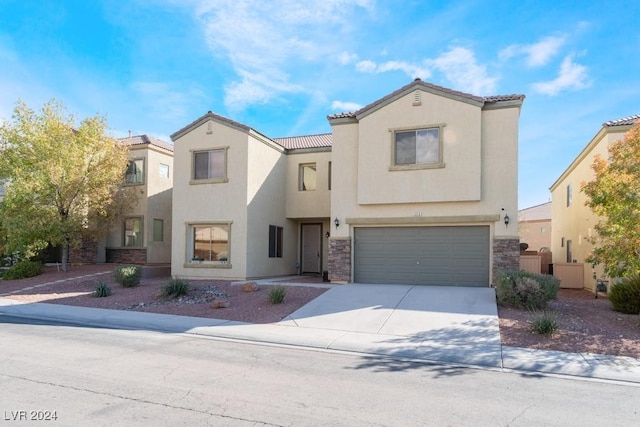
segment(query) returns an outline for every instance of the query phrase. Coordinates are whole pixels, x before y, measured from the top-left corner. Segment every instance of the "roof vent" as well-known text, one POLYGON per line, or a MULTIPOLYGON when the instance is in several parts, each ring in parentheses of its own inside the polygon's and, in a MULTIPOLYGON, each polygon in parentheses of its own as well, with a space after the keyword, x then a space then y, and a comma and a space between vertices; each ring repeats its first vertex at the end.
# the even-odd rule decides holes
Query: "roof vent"
POLYGON ((415 91, 414 92, 413 101, 412 105, 415 106, 420 106, 421 104, 421 91, 417 90, 415 91))
POLYGON ((212 134, 213 132, 213 125, 212 121, 208 121, 207 125, 207 129, 206 133, 208 134, 212 134))

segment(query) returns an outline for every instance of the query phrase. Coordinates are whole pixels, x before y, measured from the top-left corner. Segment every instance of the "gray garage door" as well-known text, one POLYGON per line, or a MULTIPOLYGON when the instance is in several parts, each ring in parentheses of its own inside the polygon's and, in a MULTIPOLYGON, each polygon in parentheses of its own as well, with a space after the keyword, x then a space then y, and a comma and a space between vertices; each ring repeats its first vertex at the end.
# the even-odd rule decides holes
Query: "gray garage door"
POLYGON ((463 286, 489 286, 489 226, 460 226, 458 227, 407 227, 355 228, 354 278, 356 283, 386 283, 463 286))

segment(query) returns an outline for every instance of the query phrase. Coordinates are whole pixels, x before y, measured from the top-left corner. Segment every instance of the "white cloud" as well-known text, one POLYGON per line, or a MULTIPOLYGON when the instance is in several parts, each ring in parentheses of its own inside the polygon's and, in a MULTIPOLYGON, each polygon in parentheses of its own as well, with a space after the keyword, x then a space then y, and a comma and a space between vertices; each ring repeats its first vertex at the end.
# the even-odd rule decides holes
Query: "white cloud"
POLYGON ((473 51, 462 47, 455 47, 441 55, 435 59, 425 61, 428 65, 444 74, 445 78, 452 83, 454 88, 460 90, 469 92, 478 95, 484 95, 494 93, 496 89, 497 78, 488 76, 486 66, 478 64, 473 51))
POLYGON ((195 15, 202 24, 208 46, 215 56, 228 59, 239 79, 225 86, 225 103, 229 109, 242 109, 251 104, 267 102, 282 93, 303 92, 303 87, 294 80, 298 77, 289 75, 285 70, 294 62, 298 65, 313 64, 337 58, 339 62, 356 60, 354 56, 347 53, 340 56, 336 40, 343 29, 350 26, 354 10, 373 10, 373 0, 311 0, 303 2, 295 0, 268 1, 234 0, 199 0, 195 15))
POLYGON ((588 87, 590 83, 588 80, 588 72, 587 67, 573 62, 573 55, 568 55, 562 62, 558 77, 550 81, 534 83, 532 88, 537 92, 552 96, 556 95, 561 91, 570 89, 577 90, 588 87))
POLYGON ((369 73, 382 73, 392 71, 399 71, 403 72, 412 78, 419 77, 423 79, 429 78, 431 76, 431 72, 427 68, 401 61, 389 61, 378 64, 370 60, 363 60, 356 63, 356 70, 360 72, 369 73))
POLYGON ((519 55, 525 55, 525 64, 529 67, 538 67, 546 65, 559 51, 566 41, 566 36, 548 36, 535 43, 527 45, 521 45, 517 44, 511 45, 499 52, 499 59, 506 60, 519 55))
POLYGON ((358 55, 354 53, 349 53, 345 51, 338 56, 338 62, 342 65, 347 65, 357 60, 358 59, 358 55))
POLYGON ((333 110, 342 111, 351 111, 351 112, 359 110, 363 106, 359 104, 352 102, 337 101, 333 101, 331 107, 333 110))

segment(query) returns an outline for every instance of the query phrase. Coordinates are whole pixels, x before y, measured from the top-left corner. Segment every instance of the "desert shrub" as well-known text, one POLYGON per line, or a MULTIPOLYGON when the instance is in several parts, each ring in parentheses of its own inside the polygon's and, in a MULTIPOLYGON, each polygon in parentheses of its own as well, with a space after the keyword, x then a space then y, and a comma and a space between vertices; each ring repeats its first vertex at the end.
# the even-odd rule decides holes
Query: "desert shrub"
POLYGON ((287 292, 287 288, 282 285, 274 285, 270 290, 268 295, 269 301, 273 304, 280 304, 284 302, 287 292))
POLYGON ((628 314, 640 314, 640 275, 636 275, 636 276, 625 278, 611 287, 608 294, 608 297, 612 304, 614 312, 616 311, 628 314))
POLYGON ((115 281, 123 287, 133 287, 137 286, 140 282, 142 274, 142 268, 139 266, 129 265, 117 267, 114 271, 114 277, 115 281))
POLYGON ((112 292, 110 288, 106 283, 102 282, 100 282, 96 288, 93 294, 94 297, 99 298, 106 297, 110 296, 112 292))
POLYGON ((532 330, 538 334, 547 335, 551 335, 559 329, 559 326, 556 314, 547 310, 543 310, 543 311, 536 313, 533 319, 530 324, 532 330))
POLYGON ((189 294, 190 286, 189 282, 179 279, 172 279, 162 287, 160 295, 164 298, 176 298, 189 294))
POLYGON ((42 265, 38 262, 26 260, 21 260, 7 270, 2 274, 2 278, 6 280, 22 279, 24 278, 33 277, 41 273, 42 265))
POLYGON ((546 308, 547 302, 556 298, 560 280, 552 276, 532 273, 524 271, 506 271, 496 274, 496 293, 498 304, 505 306, 509 306, 530 309, 534 310, 546 308))

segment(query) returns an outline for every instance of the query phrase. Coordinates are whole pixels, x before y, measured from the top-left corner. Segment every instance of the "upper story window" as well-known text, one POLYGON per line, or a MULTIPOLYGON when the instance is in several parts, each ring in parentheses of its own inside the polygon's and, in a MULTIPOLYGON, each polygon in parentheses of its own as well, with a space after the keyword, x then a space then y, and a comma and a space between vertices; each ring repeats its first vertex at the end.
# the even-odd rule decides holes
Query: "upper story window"
POLYGON ((228 182, 227 175, 227 147, 223 147, 204 151, 193 151, 193 168, 192 181, 207 183, 224 182, 228 182))
POLYGON ((572 192, 573 194, 572 188, 572 184, 568 184, 567 187, 567 191, 566 206, 568 207, 572 205, 572 192))
POLYGON ((299 167, 299 191, 312 191, 316 190, 317 186, 317 172, 315 163, 309 163, 305 164, 301 164, 299 167))
POLYGON ((144 159, 140 158, 141 159, 134 159, 129 161, 127 167, 125 179, 125 184, 140 184, 144 183, 144 159))
POLYGON ((169 172, 170 174, 169 165, 161 163, 159 165, 159 174, 160 178, 166 178, 166 179, 170 178, 169 172))
POLYGON ((392 146, 392 159, 391 170, 421 169, 430 168, 444 167, 442 152, 442 125, 425 128, 394 130, 392 133, 393 137, 392 146))

